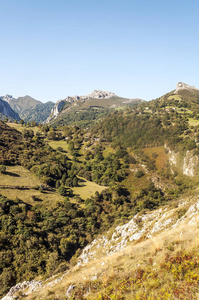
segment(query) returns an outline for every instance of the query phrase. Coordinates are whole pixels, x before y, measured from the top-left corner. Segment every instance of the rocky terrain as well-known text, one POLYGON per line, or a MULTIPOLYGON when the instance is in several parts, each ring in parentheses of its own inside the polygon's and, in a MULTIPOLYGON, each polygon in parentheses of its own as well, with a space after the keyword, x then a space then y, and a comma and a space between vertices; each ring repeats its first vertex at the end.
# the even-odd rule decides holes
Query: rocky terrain
POLYGON ((81 96, 76 96, 78 95, 71 97, 69 96, 62 100, 57 101, 54 107, 51 111, 50 115, 47 119, 46 123, 48 123, 56 119, 57 119, 61 112, 62 115, 72 109, 77 111, 83 109, 87 109, 90 107, 101 107, 112 108, 112 109, 133 104, 144 102, 145 101, 137 98, 133 99, 130 99, 122 98, 111 92, 98 90, 94 90, 93 92, 87 95, 81 96), (69 103, 69 108, 68 106, 69 103))
POLYGON ((13 120, 17 119, 15 120, 20 120, 20 118, 17 112, 14 111, 11 107, 8 102, 5 101, 0 99, 0 114, 4 116, 1 117, 5 118, 6 117, 11 119, 13 120))
POLYGON ((10 289, 9 293, 1 300, 7 300, 18 299, 17 296, 19 292, 26 299, 45 299, 44 292, 49 289, 53 289, 65 286, 63 295, 60 299, 64 299, 67 295, 67 299, 72 299, 73 290, 76 288, 75 278, 83 273, 85 277, 79 280, 80 284, 89 278, 93 281, 97 280, 101 273, 106 272, 108 277, 109 272, 108 268, 113 260, 117 257, 123 256, 125 252, 131 250, 132 254, 135 251, 139 251, 139 247, 143 247, 143 243, 156 243, 157 247, 166 242, 166 241, 170 234, 170 243, 171 245, 174 237, 183 240, 187 234, 188 230, 192 228, 199 220, 199 195, 197 190, 192 196, 188 196, 175 203, 175 207, 173 208, 166 206, 152 212, 144 214, 139 214, 133 217, 129 222, 124 225, 116 227, 114 230, 109 231, 104 235, 97 238, 90 244, 84 248, 82 253, 79 257, 77 263, 74 267, 60 275, 48 279, 44 281, 27 281, 18 284, 10 289), (89 266, 94 266, 91 271, 89 266), (87 267, 89 271, 87 275, 86 274, 87 267), (95 268, 97 264, 99 268, 95 268), (105 268, 106 271, 101 271, 105 268))
POLYGON ((188 84, 182 82, 178 82, 176 85, 176 89, 175 91, 176 95, 179 91, 184 90, 192 90, 199 91, 198 89, 193 86, 188 85, 188 84))

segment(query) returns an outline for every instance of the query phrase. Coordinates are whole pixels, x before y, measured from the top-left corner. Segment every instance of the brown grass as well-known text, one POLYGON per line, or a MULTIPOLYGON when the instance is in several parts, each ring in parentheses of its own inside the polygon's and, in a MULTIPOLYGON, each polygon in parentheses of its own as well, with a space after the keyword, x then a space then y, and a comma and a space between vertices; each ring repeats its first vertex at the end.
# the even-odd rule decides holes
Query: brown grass
MULTIPOLYGON (((177 293, 174 285, 172 271, 167 271, 167 267, 165 264, 167 257, 181 257, 185 253, 192 253, 194 257, 198 255, 199 239, 199 230, 198 226, 199 216, 197 216, 194 223, 190 224, 186 223, 181 225, 176 229, 172 229, 160 235, 136 244, 131 243, 125 250, 113 254, 102 259, 92 261, 79 268, 75 267, 65 276, 63 280, 52 287, 46 286, 24 299, 50 299, 48 296, 52 292, 54 299, 65 299, 65 293, 70 284, 75 285, 77 289, 84 290, 84 294, 88 294, 83 298, 73 298, 76 299, 88 299, 92 300, 99 299, 174 299, 169 295, 173 295, 173 290, 177 293), (105 298, 100 296, 112 291, 113 296, 105 298), (130 284, 130 294, 129 289, 128 281, 132 282, 133 278, 137 280, 134 285, 130 284), (151 298, 143 296, 146 291, 150 291, 151 298), (122 289, 123 298, 116 297, 122 289), (172 250, 169 245, 173 245, 172 250), (141 279, 139 284, 139 275, 141 279), (162 283, 159 286, 158 282, 162 283)), ((184 291, 178 290, 182 297, 176 297, 175 299, 197 299, 197 286, 193 287, 188 295, 192 298, 183 297, 184 291)), ((185 279, 183 283, 184 288, 188 288, 193 283, 185 279)), ((199 275, 196 268, 193 273, 193 277, 199 275)), ((177 266, 171 264, 172 270, 177 266)), ((52 282, 55 278, 48 280, 52 282)), ((181 282, 177 281, 180 286, 181 282)))
POLYGON ((157 147, 147 148, 143 149, 144 153, 152 159, 153 159, 153 158, 152 154, 155 153, 159 154, 158 155, 156 159, 155 160, 155 165, 157 169, 159 169, 164 168, 167 161, 167 154, 165 153, 164 148, 163 146, 159 146, 161 147, 157 147))
POLYGON ((30 196, 35 196, 41 201, 45 202, 45 205, 49 205, 48 204, 52 205, 58 201, 63 201, 64 197, 63 197, 56 192, 54 191, 45 191, 42 193, 38 190, 33 189, 33 187, 41 185, 42 183, 37 177, 28 170, 21 166, 11 166, 7 167, 7 173, 5 174, 1 174, 0 172, 0 193, 5 196, 12 200, 14 200, 17 198, 21 199, 29 204, 34 205, 40 203, 37 201, 33 201, 32 197, 30 196), (24 187, 29 187, 29 189, 17 189, 9 188, 9 186, 12 187, 17 187, 15 186, 21 187, 26 186, 24 187), (8 186, 8 188, 1 188, 1 186, 8 186))

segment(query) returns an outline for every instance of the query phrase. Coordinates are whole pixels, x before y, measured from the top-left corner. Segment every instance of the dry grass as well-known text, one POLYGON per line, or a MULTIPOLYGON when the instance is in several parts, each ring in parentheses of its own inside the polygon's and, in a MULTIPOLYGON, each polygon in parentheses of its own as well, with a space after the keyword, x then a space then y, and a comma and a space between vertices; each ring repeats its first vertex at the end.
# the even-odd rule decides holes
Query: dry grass
POLYGON ((34 133, 35 133, 39 132, 39 128, 37 126, 35 127, 29 127, 23 126, 20 124, 12 123, 8 123, 9 126, 14 128, 19 131, 23 133, 24 129, 30 129, 34 131, 34 133))
POLYGON ((195 126, 199 125, 199 120, 196 120, 192 118, 187 119, 190 120, 188 121, 189 125, 190 126, 195 126))
POLYGON ((40 203, 37 201, 44 201, 47 206, 48 204, 52 205, 58 201, 63 201, 64 197, 63 197, 56 192, 48 191, 41 192, 38 190, 33 189, 33 187, 41 185, 42 183, 37 177, 28 170, 24 168, 21 166, 10 166, 6 168, 8 169, 6 174, 0 174, 0 193, 5 196, 12 200, 14 200, 17 198, 21 199, 29 204, 34 205, 40 203), (29 187, 29 189, 25 189, 1 188, 1 186, 10 186, 14 187, 16 186, 23 187, 21 186, 29 187), (39 200, 34 202, 31 196, 35 195, 39 200))
MULTIPOLYGON (((62 281, 51 287, 45 286, 25 299, 65 299, 65 293, 70 284, 76 285, 76 290, 83 291, 84 297, 73 298, 76 299, 88 299, 92 300, 99 299, 173 299, 174 292, 179 292, 179 297, 175 297, 175 299, 197 299, 198 288, 189 280, 199 277, 199 272, 195 268, 192 275, 188 270, 187 277, 183 281, 176 279, 178 272, 177 265, 170 263, 171 270, 168 268, 167 259, 175 257, 179 258, 184 257, 182 253, 192 253, 193 257, 198 256, 199 240, 199 227, 198 229, 199 215, 192 224, 185 223, 176 228, 154 237, 136 244, 131 243, 125 250, 113 254, 102 259, 92 261, 79 268, 75 267, 66 275, 62 281), (176 285, 184 287, 184 290, 176 290, 176 285), (187 296, 187 291, 190 290, 188 294, 189 298, 187 296), (175 279, 177 285, 174 284, 175 279), (122 297, 118 296, 122 293, 122 297), (49 298, 51 294, 53 298, 49 298), (104 296, 108 294, 107 298, 104 296)), ((195 262, 190 260, 190 267, 195 262)), ((189 259, 184 262, 189 265, 189 259)))
POLYGON ((159 169, 164 168, 167 161, 167 155, 164 150, 164 147, 162 146, 158 147, 147 148, 143 149, 144 153, 152 159, 153 159, 153 154, 157 154, 158 155, 155 160, 155 165, 157 169, 159 169))
POLYGON ((79 196, 83 199, 85 200, 90 197, 95 195, 95 193, 97 190, 100 194, 104 189, 108 188, 105 186, 101 186, 93 182, 87 180, 81 177, 79 177, 80 179, 79 186, 77 187, 72 188, 73 191, 75 195, 79 196))
POLYGON ((25 186, 29 186, 33 187, 33 186, 41 184, 40 180, 33 174, 28 170, 21 166, 9 166, 5 169, 7 170, 6 174, 1 174, 0 172, 0 186, 2 185, 25 186))

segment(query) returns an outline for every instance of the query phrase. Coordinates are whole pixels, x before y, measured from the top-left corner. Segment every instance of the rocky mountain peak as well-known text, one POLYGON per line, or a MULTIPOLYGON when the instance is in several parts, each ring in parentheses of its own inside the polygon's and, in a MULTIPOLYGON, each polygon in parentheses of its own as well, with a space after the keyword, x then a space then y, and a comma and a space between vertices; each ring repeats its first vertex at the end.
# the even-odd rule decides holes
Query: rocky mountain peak
POLYGON ((12 101, 14 99, 12 95, 6 94, 5 96, 1 97, 1 100, 3 100, 9 103, 11 99, 12 101))
POLYGON ((182 82, 178 82, 176 85, 176 88, 175 93, 177 93, 182 90, 195 90, 199 91, 198 89, 193 86, 191 86, 187 84, 182 82))
POLYGON ((106 98, 108 99, 114 97, 119 97, 113 93, 108 91, 94 90, 93 92, 89 94, 84 96, 80 96, 81 99, 93 99, 93 98, 95 99, 106 98))

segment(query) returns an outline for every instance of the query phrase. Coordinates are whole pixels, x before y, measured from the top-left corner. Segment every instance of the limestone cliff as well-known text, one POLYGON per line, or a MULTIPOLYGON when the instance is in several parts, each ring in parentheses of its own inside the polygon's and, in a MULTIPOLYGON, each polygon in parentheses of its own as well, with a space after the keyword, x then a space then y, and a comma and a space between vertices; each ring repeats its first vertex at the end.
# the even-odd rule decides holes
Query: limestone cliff
POLYGON ((0 99, 0 114, 4 115, 5 117, 13 119, 20 120, 20 118, 18 114, 19 113, 17 113, 10 107, 9 103, 5 101, 0 99))
POLYGON ((182 90, 192 90, 199 91, 198 89, 193 86, 191 86, 182 82, 178 82, 176 85, 176 88, 175 93, 177 93, 182 90))
POLYGON ((98 90, 94 90, 93 92, 87 95, 83 96, 76 96, 78 95, 71 97, 69 96, 62 100, 57 101, 54 107, 55 108, 52 108, 50 116, 47 118, 46 123, 48 123, 54 119, 56 119, 58 116, 62 108, 67 102, 71 104, 79 100, 83 102, 89 99, 109 99, 114 97, 118 97, 118 96, 111 92, 98 90))
POLYGON ((166 150, 167 148, 168 154, 168 158, 170 165, 172 173, 173 172, 176 170, 181 172, 184 175, 192 177, 198 175, 199 159, 199 157, 198 156, 194 154, 194 150, 188 151, 183 155, 181 153, 177 152, 174 151, 170 149, 165 145, 166 150))

